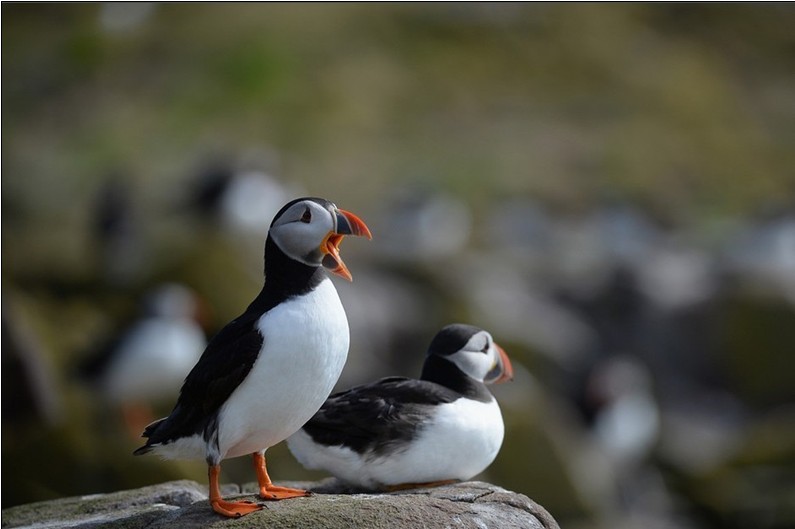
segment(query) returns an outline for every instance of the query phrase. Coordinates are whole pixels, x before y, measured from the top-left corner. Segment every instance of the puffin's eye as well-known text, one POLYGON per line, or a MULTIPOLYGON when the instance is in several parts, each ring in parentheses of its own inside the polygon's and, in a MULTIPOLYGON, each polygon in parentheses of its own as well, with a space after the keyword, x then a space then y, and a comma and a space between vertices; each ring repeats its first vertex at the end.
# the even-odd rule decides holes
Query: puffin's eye
POLYGON ((310 223, 312 218, 310 209, 307 207, 304 212, 301 218, 300 217, 300 221, 306 223, 310 223))

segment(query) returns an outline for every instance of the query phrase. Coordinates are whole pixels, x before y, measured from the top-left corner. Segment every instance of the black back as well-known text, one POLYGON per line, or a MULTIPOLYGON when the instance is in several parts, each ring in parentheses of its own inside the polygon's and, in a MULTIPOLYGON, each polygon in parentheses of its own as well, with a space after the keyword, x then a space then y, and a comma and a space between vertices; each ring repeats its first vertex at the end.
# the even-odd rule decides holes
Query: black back
POLYGON ((344 446, 360 453, 384 454, 392 448, 415 438, 422 426, 431 415, 433 406, 457 400, 461 396, 454 391, 432 382, 400 377, 389 377, 367 385, 359 386, 331 396, 316 414, 303 428, 315 442, 335 446, 344 446))

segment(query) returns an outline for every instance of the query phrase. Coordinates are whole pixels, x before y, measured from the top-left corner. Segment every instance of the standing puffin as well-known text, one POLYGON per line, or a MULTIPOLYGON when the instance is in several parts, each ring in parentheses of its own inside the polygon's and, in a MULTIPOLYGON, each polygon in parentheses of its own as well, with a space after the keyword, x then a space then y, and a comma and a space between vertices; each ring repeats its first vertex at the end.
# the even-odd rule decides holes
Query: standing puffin
POLYGON ((324 199, 309 197, 290 201, 273 218, 265 245, 265 282, 261 291, 244 313, 225 326, 209 343, 198 362, 186 378, 175 406, 170 415, 151 424, 145 430, 146 444, 135 451, 135 455, 153 452, 166 459, 205 458, 209 468, 209 499, 214 511, 226 516, 238 517, 263 508, 259 504, 243 501, 234 502, 222 500, 219 483, 220 463, 223 459, 252 454, 262 498, 268 500, 306 496, 306 491, 274 486, 267 473, 264 455, 266 450, 294 433, 316 412, 330 393, 342 370, 349 348, 349 330, 346 315, 337 293, 324 268, 349 280, 352 276, 339 255, 339 246, 345 235, 372 237, 363 220, 324 199))
POLYGON ((486 331, 470 325, 453 324, 445 327, 435 336, 429 347, 420 379, 389 377, 332 395, 310 421, 286 441, 291 451, 304 466, 311 469, 325 469, 344 482, 367 489, 397 489, 469 479, 482 471, 495 459, 503 440, 504 427, 499 405, 485 385, 512 379, 513 371, 509 358, 486 331))

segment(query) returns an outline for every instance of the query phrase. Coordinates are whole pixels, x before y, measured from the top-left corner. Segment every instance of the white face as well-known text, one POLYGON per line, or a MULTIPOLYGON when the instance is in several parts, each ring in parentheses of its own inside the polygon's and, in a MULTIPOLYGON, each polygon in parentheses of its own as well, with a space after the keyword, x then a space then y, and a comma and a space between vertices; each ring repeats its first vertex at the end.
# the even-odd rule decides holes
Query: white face
POLYGON ((314 201, 304 200, 293 205, 284 212, 273 224, 270 229, 270 235, 279 248, 288 256, 295 260, 311 266, 320 266, 324 255, 320 248, 329 233, 336 230, 336 218, 330 211, 314 201))
POLYGON ((478 381, 492 382, 498 378, 502 372, 502 360, 491 335, 486 331, 480 331, 472 336, 466 344, 458 351, 445 357, 456 365, 460 370, 478 381))

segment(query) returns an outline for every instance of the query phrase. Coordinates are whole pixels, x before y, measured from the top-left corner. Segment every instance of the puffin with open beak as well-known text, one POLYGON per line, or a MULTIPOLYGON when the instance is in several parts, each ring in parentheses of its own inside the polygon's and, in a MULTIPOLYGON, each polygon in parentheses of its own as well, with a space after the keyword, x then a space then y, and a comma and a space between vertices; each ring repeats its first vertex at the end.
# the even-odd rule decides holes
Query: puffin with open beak
POLYGON ((352 276, 339 254, 339 246, 345 236, 372 237, 363 220, 324 199, 309 197, 290 201, 273 218, 265 245, 265 280, 263 288, 243 313, 228 324, 210 341, 198 362, 186 378, 175 406, 170 415, 151 424, 145 430, 146 444, 135 451, 135 456, 152 452, 166 459, 205 458, 209 469, 209 499, 214 511, 229 517, 238 517, 260 509, 263 505, 248 501, 228 501, 221 498, 219 478, 221 460, 252 454, 262 500, 271 500, 307 496, 307 491, 275 486, 266 471, 265 451, 294 433, 319 409, 340 376, 349 349, 349 329, 346 314, 326 270, 351 281, 352 276))
POLYGON ((325 470, 346 483, 365 489, 388 490, 437 485, 471 478, 481 472, 493 462, 502 444, 504 429, 500 408, 486 385, 512 379, 513 368, 507 355, 488 332, 470 325, 453 324, 445 327, 435 336, 429 347, 420 379, 389 377, 332 395, 310 421, 287 441, 291 451, 306 468, 325 470))

